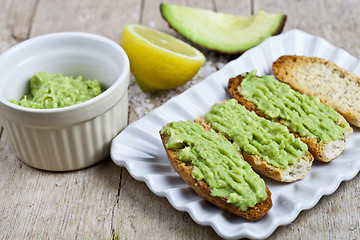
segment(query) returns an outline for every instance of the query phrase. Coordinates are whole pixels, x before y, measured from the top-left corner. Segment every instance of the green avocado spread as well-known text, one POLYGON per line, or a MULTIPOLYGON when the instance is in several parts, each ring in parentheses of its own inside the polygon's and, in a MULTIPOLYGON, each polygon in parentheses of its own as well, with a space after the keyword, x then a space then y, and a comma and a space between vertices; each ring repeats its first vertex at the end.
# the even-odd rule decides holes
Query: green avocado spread
POLYGON ((249 111, 242 105, 238 104, 235 99, 231 99, 221 103, 216 103, 206 115, 206 121, 210 122, 212 127, 217 131, 233 142, 238 151, 253 155, 258 155, 265 161, 273 166, 285 169, 295 162, 308 151, 307 145, 290 133, 287 127, 275 122, 270 121, 264 118, 258 116, 253 112, 249 111))
POLYGON ((292 90, 290 86, 275 79, 274 76, 268 75, 260 77, 256 77, 256 71, 252 71, 251 73, 243 74, 243 79, 239 88, 239 93, 247 100, 252 102, 271 119, 279 119, 294 132, 303 137, 312 138, 316 138, 325 143, 335 140, 344 139, 343 133, 350 125, 344 120, 340 126, 335 123, 342 117, 335 110, 321 103, 317 96, 308 96, 292 90))
POLYGON ((181 121, 179 122, 172 122, 163 127, 160 134, 167 134, 166 148, 174 150, 179 150, 179 160, 183 161, 193 166, 192 177, 198 180, 204 180, 209 186, 212 196, 226 198, 227 202, 233 204, 243 212, 249 207, 253 207, 256 203, 264 201, 267 197, 265 182, 254 172, 249 164, 243 160, 236 147, 230 142, 226 140, 220 135, 213 131, 204 131, 200 125, 190 121, 181 121))
POLYGON ((30 80, 30 92, 18 101, 12 100, 14 99, 8 101, 19 105, 25 107, 41 109, 46 109, 59 108, 74 105, 90 99, 102 93, 102 89, 98 80, 83 80, 81 76, 75 78, 71 76, 64 76, 60 74, 54 74, 41 71, 32 76, 30 80))

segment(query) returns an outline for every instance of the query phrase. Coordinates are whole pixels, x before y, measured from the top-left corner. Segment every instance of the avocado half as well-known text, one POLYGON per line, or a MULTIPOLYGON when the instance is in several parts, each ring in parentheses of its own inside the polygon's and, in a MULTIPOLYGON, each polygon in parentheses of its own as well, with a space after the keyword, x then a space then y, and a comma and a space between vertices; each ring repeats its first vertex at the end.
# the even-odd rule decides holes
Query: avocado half
POLYGON ((247 17, 221 13, 203 9, 186 7, 175 5, 162 3, 160 6, 161 13, 164 19, 168 22, 169 26, 176 30, 180 34, 197 45, 223 53, 234 54, 242 53, 251 48, 257 45, 267 38, 274 35, 281 33, 286 21, 286 15, 274 13, 268 13, 261 10, 255 15, 247 17))

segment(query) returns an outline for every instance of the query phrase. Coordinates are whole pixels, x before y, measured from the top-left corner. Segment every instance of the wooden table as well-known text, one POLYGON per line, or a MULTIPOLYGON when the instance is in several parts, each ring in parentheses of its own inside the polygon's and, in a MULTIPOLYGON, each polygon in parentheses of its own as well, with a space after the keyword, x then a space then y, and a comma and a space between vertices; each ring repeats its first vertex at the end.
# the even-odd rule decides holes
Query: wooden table
MULTIPOLYGON (((7 133, 0 127, 0 239, 217 239, 221 238, 209 227, 201 226, 195 223, 188 214, 175 210, 165 198, 158 197, 150 191, 144 183, 134 180, 125 169, 117 166, 108 158, 94 166, 83 170, 61 173, 46 172, 31 168, 19 160, 9 146, 7 133)), ((160 0, 84 0, 80 1, 64 0, 0 0, 0 52, 26 39, 47 33, 63 31, 81 31, 99 34, 119 42, 124 23, 137 23, 170 33, 175 34, 161 17, 159 10, 160 0)), ((216 10, 222 12, 250 15, 261 9, 271 12, 285 13, 288 17, 284 31, 296 28, 326 39, 336 46, 344 49, 360 59, 360 1, 356 0, 300 0, 296 1, 278 0, 235 0, 189 1, 166 1, 167 2, 216 10)), ((278 228, 269 239, 360 239, 360 175, 350 181, 342 183, 336 192, 330 196, 324 196, 314 208, 301 212, 293 223, 278 228)), ((205 51, 207 62, 197 76, 186 85, 175 90, 150 94, 141 93, 133 78, 129 87, 129 124, 145 115, 145 114, 204 78, 221 67, 234 57, 227 56, 205 51)))

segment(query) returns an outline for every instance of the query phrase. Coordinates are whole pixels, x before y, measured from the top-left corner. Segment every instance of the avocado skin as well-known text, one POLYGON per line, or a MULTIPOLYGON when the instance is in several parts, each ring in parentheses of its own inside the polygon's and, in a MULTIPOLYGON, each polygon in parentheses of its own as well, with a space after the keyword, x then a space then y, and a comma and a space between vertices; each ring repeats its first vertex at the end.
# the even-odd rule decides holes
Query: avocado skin
POLYGON ((281 21, 278 27, 275 31, 271 36, 274 36, 280 34, 282 32, 286 22, 287 18, 287 16, 286 15, 282 15, 281 21))
MULTIPOLYGON (((230 49, 222 47, 221 44, 213 45, 215 44, 209 44, 205 38, 205 40, 193 39, 185 30, 181 28, 176 26, 177 25, 172 19, 171 13, 168 13, 172 7, 181 7, 190 8, 183 6, 178 6, 170 4, 160 3, 160 11, 163 18, 168 24, 169 27, 174 30, 179 34, 186 38, 188 40, 201 47, 221 53, 226 54, 230 54, 234 55, 243 53, 249 49, 256 46, 268 37, 280 34, 283 30, 287 19, 287 16, 283 14, 279 14, 280 16, 279 22, 276 27, 271 34, 261 37, 263 39, 259 42, 258 38, 253 40, 254 43, 251 41, 245 46, 238 44, 231 47, 230 49)), ((206 11, 211 12, 211 10, 199 9, 201 11, 206 11)), ((215 37, 208 35, 207 39, 215 37)), ((196 9, 195 7, 191 9, 196 9)), ((227 15, 226 13, 222 15, 227 15)), ((254 15, 250 17, 254 17, 254 15)))

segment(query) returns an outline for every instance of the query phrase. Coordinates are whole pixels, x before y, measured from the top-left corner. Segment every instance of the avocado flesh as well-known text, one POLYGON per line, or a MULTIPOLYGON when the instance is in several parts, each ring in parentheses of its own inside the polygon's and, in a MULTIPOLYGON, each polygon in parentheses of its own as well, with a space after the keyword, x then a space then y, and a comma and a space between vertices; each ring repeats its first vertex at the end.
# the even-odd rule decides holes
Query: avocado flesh
POLYGON ((286 15, 273 13, 268 13, 260 10, 257 14, 247 17, 221 13, 203 9, 193 8, 161 3, 160 7, 163 18, 167 21, 172 28, 191 41, 203 47, 220 52, 232 54, 241 53, 257 45, 270 36, 275 35, 281 32, 284 26, 286 19, 286 15))

